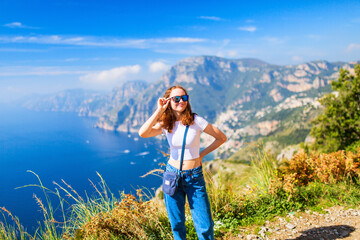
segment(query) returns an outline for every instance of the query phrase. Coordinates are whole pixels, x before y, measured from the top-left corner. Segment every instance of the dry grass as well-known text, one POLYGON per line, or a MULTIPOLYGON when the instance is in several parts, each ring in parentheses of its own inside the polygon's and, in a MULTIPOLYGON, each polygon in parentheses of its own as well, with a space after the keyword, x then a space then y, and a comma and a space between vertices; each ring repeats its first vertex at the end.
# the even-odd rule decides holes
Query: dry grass
POLYGON ((357 153, 341 151, 333 152, 335 153, 324 154, 314 153, 309 155, 303 151, 301 151, 283 165, 279 170, 279 177, 286 182, 293 185, 305 186, 311 182, 317 181, 323 183, 337 183, 341 181, 349 181, 356 182, 360 175, 360 147, 357 152, 357 153))
POLYGON ((133 195, 124 195, 123 199, 118 203, 116 203, 114 208, 110 211, 103 212, 94 216, 86 223, 82 227, 76 231, 75 235, 71 237, 65 237, 65 239, 97 239, 101 240, 116 239, 171 239, 171 232, 167 223, 167 219, 166 212, 154 202, 137 200, 133 195))
POLYGON ((0 211, 3 216, 4 222, 0 221, 0 239, 14 239, 18 240, 18 239, 22 240, 29 239, 33 239, 29 234, 25 232, 25 231, 21 225, 19 219, 15 216, 7 209, 4 207, 0 207, 0 211), (15 225, 10 225, 7 223, 5 214, 7 214, 14 224, 15 225))

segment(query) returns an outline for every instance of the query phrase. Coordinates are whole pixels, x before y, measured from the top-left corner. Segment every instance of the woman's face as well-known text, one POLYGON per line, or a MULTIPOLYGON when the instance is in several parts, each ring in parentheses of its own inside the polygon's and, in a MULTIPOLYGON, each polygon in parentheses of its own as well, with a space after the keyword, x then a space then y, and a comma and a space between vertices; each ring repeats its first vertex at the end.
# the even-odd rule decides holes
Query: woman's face
MULTIPOLYGON (((185 110, 188 103, 189 102, 184 102, 181 98, 180 102, 177 103, 176 104, 172 98, 170 104, 172 109, 177 112, 183 112, 185 110)), ((179 88, 176 88, 172 90, 170 94, 170 98, 175 96, 179 96, 186 95, 186 94, 183 90, 179 88)))

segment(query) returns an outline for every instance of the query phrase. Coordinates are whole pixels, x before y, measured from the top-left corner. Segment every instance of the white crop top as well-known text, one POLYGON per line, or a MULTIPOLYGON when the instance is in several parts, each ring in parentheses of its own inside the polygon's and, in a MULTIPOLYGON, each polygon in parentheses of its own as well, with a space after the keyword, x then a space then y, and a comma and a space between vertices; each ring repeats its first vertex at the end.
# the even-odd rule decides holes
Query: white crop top
MULTIPOLYGON (((207 127, 208 123, 205 119, 195 114, 194 120, 194 124, 190 125, 187 134, 186 138, 186 142, 184 152, 184 160, 191 160, 199 157, 200 143, 200 133, 207 127)), ((171 134, 166 129, 162 129, 167 139, 170 146, 170 159, 176 160, 180 161, 183 141, 186 126, 183 125, 180 121, 176 121, 173 129, 171 134)))

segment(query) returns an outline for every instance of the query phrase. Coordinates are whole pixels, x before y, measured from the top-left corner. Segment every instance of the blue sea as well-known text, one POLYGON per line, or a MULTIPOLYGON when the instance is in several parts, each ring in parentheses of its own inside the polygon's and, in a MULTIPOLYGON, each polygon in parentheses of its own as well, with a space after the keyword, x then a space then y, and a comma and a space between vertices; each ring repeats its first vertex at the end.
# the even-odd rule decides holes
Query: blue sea
POLYGON ((89 195, 95 194, 95 190, 88 179, 97 184, 101 181, 96 172, 100 173, 115 196, 119 197, 121 191, 134 194, 138 188, 145 188, 152 193, 161 185, 161 178, 151 175, 144 178, 139 177, 154 169, 160 168, 159 163, 164 163, 167 159, 160 151, 168 152, 168 147, 165 139, 141 139, 137 133, 123 133, 104 130, 92 127, 97 122, 97 118, 78 117, 76 113, 58 112, 37 112, 2 104, 0 108, 0 207, 4 207, 10 211, 19 218, 21 223, 29 232, 33 232, 38 226, 37 222, 42 220, 42 213, 34 198, 34 194, 44 202, 46 201, 41 189, 34 187, 16 188, 31 184, 39 184, 35 175, 26 171, 31 170, 39 176, 44 186, 52 190, 56 188, 53 182, 61 183, 62 179, 72 186, 77 192, 84 196, 85 192, 89 195))

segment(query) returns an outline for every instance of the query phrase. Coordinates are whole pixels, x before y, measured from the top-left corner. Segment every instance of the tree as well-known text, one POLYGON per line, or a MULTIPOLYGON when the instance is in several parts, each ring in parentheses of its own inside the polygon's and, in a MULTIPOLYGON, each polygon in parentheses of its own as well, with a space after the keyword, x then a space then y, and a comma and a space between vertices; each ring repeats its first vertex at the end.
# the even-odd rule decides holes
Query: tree
POLYGON ((325 95, 319 102, 324 106, 324 110, 322 114, 313 121, 314 126, 311 131, 311 135, 316 138, 313 148, 326 152, 329 152, 354 148, 356 146, 360 146, 360 65, 356 64, 354 69, 355 71, 355 75, 351 75, 348 70, 340 69, 340 75, 337 81, 331 82, 332 88, 336 92, 325 95))

